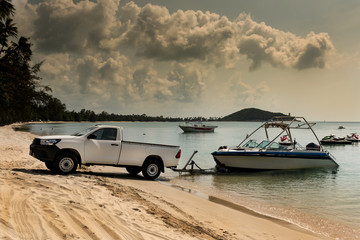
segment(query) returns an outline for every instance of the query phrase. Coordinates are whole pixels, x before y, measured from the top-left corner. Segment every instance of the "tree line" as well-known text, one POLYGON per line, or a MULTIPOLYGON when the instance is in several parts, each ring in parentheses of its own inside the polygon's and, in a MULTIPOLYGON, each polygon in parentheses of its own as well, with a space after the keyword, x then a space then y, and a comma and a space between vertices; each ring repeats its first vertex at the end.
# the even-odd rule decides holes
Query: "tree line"
MULTIPOLYGON (((120 114, 108 113, 104 111, 98 114, 91 110, 82 109, 82 110, 78 112, 72 111, 64 111, 61 116, 64 121, 140 121, 144 122, 149 121, 165 121, 170 122, 193 121, 214 121, 219 119, 214 118, 194 117, 188 117, 184 118, 178 117, 151 116, 145 114, 138 114, 124 115, 120 114)), ((50 120, 52 120, 50 115, 50 120)))
POLYGON ((16 122, 35 121, 135 121, 195 121, 218 120, 214 118, 209 119, 201 117, 179 118, 173 118, 160 116, 154 117, 148 116, 144 114, 140 115, 128 115, 110 114, 104 111, 98 114, 93 111, 83 109, 79 112, 66 110, 66 105, 51 95, 52 91, 50 87, 41 85, 41 79, 39 76, 40 68, 43 62, 36 63, 31 65, 32 50, 29 38, 18 36, 18 30, 13 20, 15 9, 10 0, 0 0, 0 125, 9 124, 16 122))

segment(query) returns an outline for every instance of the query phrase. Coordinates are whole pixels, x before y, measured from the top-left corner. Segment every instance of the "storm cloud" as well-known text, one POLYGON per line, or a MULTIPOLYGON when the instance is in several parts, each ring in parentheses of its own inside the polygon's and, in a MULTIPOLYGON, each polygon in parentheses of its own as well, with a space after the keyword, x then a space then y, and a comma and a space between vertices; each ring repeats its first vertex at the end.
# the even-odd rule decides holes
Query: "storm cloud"
POLYGON ((190 10, 186 11, 180 10, 172 13, 165 7, 148 4, 141 7, 132 2, 123 4, 118 0, 78 1, 66 0, 52 0, 32 4, 18 5, 22 14, 28 14, 28 17, 20 16, 17 21, 31 21, 31 23, 18 23, 21 30, 30 34, 37 56, 41 60, 45 59, 41 74, 52 87, 55 95, 65 96, 64 100, 69 99, 81 106, 92 108, 105 106, 117 101, 124 105, 129 104, 159 102, 193 102, 200 99, 208 84, 206 77, 210 69, 229 68, 246 63, 250 71, 257 71, 263 64, 268 64, 275 68, 284 68, 302 70, 313 68, 322 68, 326 65, 328 56, 335 49, 327 33, 309 33, 305 38, 270 27, 263 22, 256 22, 247 14, 240 14, 238 18, 232 21, 215 13, 190 10), (91 95, 91 100, 84 97, 91 95))
POLYGON ((316 34, 312 32, 304 38, 299 37, 294 34, 275 29, 263 23, 258 23, 251 19, 250 15, 242 14, 233 22, 226 18, 213 13, 197 11, 185 11, 179 10, 171 15, 166 8, 149 4, 141 8, 130 2, 123 9, 124 15, 132 15, 128 22, 128 27, 119 38, 119 44, 126 44, 136 50, 137 55, 164 61, 172 60, 176 61, 196 59, 209 63, 220 64, 235 60, 238 54, 242 54, 252 61, 250 70, 257 70, 263 62, 269 63, 274 67, 283 67, 300 69, 313 68, 321 68, 325 66, 327 54, 334 49, 329 37, 326 33, 316 34))
POLYGON ((225 57, 230 58, 239 50, 231 44, 233 36, 233 30, 230 21, 225 17, 220 17, 219 15, 208 12, 204 13, 200 11, 185 11, 179 10, 171 15, 166 8, 148 4, 141 9, 133 3, 128 3, 122 10, 126 16, 130 10, 133 16, 130 19, 126 30, 119 38, 119 43, 128 45, 136 50, 137 55, 164 61, 174 60, 176 61, 198 59, 207 62, 215 62, 220 57, 225 57))
POLYGON ((83 53, 92 50, 107 50, 114 51, 126 47, 130 47, 135 51, 137 56, 162 61, 190 61, 194 59, 209 63, 214 63, 219 65, 236 60, 239 53, 251 60, 250 70, 256 70, 264 63, 269 63, 274 67, 283 67, 300 69, 313 68, 322 68, 326 63, 327 54, 334 49, 329 37, 326 33, 310 33, 304 38, 299 37, 294 34, 275 29, 263 23, 256 22, 248 15, 242 14, 234 21, 230 21, 227 17, 208 12, 179 10, 171 14, 165 7, 148 4, 141 8, 131 1, 120 8, 120 1, 100 0, 96 2, 82 1, 75 3, 71 0, 63 1, 56 1, 52 0, 38 4, 35 9, 37 16, 34 22, 35 29, 32 37, 36 42, 38 49, 44 53, 65 52, 83 53))
POLYGON ((42 2, 32 7, 36 15, 33 26, 35 27, 32 39, 35 41, 39 51, 46 53, 68 52, 83 53, 90 49, 98 49, 100 41, 111 37, 111 29, 116 22, 116 13, 119 6, 119 0, 104 1, 100 0, 96 3, 88 1, 82 1, 75 3, 71 0, 52 0, 42 2))
POLYGON ((255 70, 261 67, 262 62, 267 62, 276 67, 294 68, 300 70, 308 68, 322 68, 326 65, 327 55, 333 51, 334 47, 327 33, 316 34, 312 32, 310 33, 304 38, 299 37, 291 33, 278 30, 266 25, 265 23, 258 23, 252 20, 249 15, 241 14, 235 22, 238 36, 238 47, 241 54, 245 54, 252 62, 249 70, 255 70))

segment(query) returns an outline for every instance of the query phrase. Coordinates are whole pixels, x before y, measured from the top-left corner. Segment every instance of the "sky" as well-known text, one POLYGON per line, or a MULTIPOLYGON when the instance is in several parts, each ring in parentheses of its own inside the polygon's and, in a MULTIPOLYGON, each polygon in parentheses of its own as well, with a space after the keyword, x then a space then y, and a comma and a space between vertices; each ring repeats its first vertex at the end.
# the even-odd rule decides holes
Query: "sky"
POLYGON ((99 113, 103 111, 119 114, 145 114, 151 116, 190 117, 196 116, 213 117, 222 117, 245 108, 253 107, 269 111, 302 116, 313 121, 360 121, 359 101, 360 79, 360 0, 251 0, 183 0, 179 1, 171 0, 97 0, 92 1, 66 0, 13 0, 16 10, 15 19, 20 35, 28 37, 33 45, 33 63, 44 61, 41 70, 41 84, 50 86, 53 90, 52 95, 58 98, 71 110, 89 109, 99 113))

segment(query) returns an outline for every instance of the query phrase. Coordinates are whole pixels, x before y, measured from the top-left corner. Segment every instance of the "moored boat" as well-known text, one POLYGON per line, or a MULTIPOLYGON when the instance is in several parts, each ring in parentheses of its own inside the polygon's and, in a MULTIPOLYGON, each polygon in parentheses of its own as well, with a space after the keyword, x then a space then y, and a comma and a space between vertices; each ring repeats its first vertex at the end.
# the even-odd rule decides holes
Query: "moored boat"
POLYGON ((238 169, 265 170, 278 170, 293 169, 316 168, 337 168, 339 165, 335 162, 335 158, 328 152, 324 150, 312 127, 314 123, 309 124, 303 117, 295 117, 290 121, 285 121, 279 117, 275 117, 263 124, 252 133, 246 136, 244 140, 238 145, 234 147, 229 147, 223 146, 212 153, 218 169, 223 168, 229 169, 234 168, 238 169), (307 144, 306 148, 302 147, 293 137, 291 133, 291 129, 307 129, 311 131, 319 144, 311 143, 307 144), (259 143, 255 140, 250 138, 261 128, 265 129, 266 139, 259 143), (284 146, 274 141, 285 133, 289 137, 290 145, 284 146), (274 138, 270 138, 269 128, 276 128, 277 130, 274 138))
POLYGON ((356 133, 352 133, 349 135, 347 135, 345 139, 348 141, 355 142, 360 142, 360 138, 358 134, 356 133))
POLYGON ((351 144, 352 142, 346 139, 344 138, 346 137, 337 137, 333 135, 331 135, 323 137, 321 141, 319 141, 323 144, 332 145, 334 145, 351 144))
POLYGON ((186 122, 178 126, 185 132, 214 132, 214 129, 218 127, 217 126, 211 125, 207 125, 201 122, 186 122))

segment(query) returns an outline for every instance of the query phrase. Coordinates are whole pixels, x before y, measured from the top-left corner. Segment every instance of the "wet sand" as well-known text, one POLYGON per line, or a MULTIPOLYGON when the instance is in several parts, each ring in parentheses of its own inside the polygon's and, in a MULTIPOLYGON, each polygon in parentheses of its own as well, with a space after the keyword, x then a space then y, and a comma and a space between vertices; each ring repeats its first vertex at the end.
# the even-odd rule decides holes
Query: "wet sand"
POLYGON ((222 199, 205 199, 200 197, 170 186, 171 182, 162 176, 159 181, 145 181, 141 175, 132 177, 122 169, 98 166, 79 169, 75 174, 64 176, 54 174, 47 170, 43 163, 28 155, 30 145, 34 136, 29 133, 14 131, 11 126, 2 126, 0 130, 0 194, 0 239, 310 239, 324 239, 311 233, 284 222, 257 214, 222 199))

